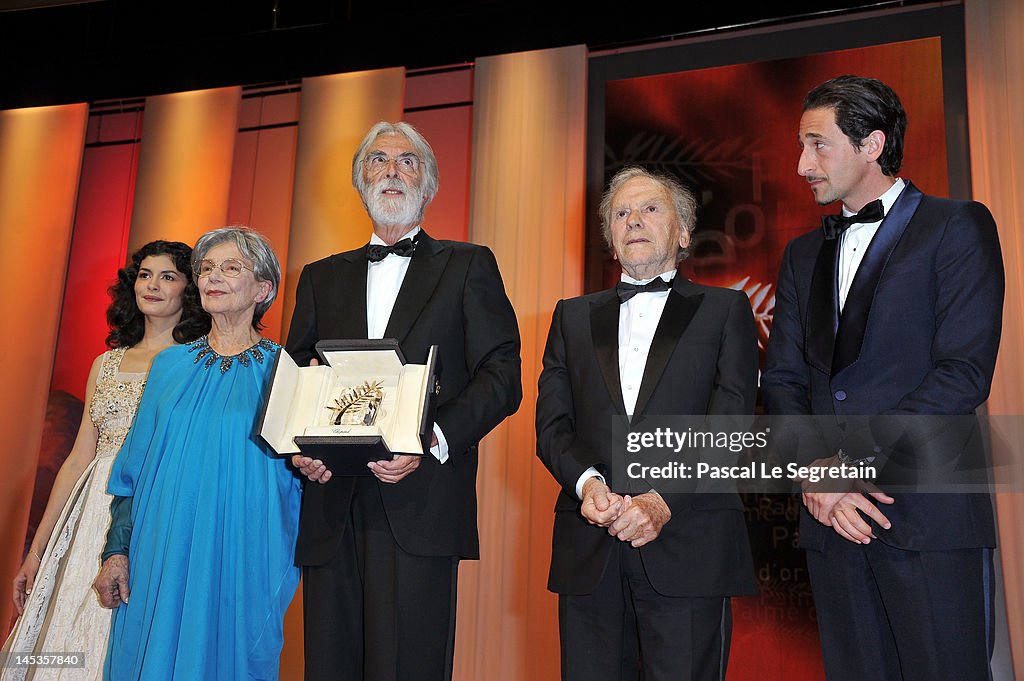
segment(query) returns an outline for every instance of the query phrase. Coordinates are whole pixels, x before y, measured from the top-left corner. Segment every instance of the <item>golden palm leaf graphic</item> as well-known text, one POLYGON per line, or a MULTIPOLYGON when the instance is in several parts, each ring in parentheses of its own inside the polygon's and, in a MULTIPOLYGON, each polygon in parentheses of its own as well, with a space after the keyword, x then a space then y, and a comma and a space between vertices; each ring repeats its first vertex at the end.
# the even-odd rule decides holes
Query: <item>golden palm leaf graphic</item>
POLYGON ((758 337, 759 348, 763 351, 766 347, 774 314, 775 304, 775 296, 772 292, 774 286, 770 283, 751 282, 751 278, 747 276, 728 287, 734 290, 744 291, 750 301, 751 307, 754 314, 758 337))
POLYGON ((334 400, 334 405, 325 407, 334 413, 333 423, 337 425, 341 424, 343 416, 348 413, 356 413, 367 410, 368 407, 374 411, 379 404, 383 397, 383 381, 366 381, 360 385, 350 388, 343 389, 340 396, 334 400))

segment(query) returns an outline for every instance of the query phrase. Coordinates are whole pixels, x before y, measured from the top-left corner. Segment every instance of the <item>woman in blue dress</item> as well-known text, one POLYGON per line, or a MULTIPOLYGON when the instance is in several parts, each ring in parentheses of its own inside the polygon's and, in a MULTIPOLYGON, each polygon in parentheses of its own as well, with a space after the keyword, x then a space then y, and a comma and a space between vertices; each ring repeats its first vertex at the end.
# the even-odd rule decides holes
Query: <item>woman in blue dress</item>
POLYGON ((299 481, 254 431, 278 346, 259 335, 260 321, 276 295, 280 277, 280 264, 265 239, 249 229, 232 227, 215 230, 201 237, 194 248, 193 266, 203 306, 213 320, 209 334, 193 343, 168 349, 155 358, 133 426, 112 468, 108 491, 115 496, 112 524, 96 588, 104 605, 115 607, 105 674, 112 681, 170 679, 276 679, 283 640, 283 618, 297 588, 299 573, 293 562, 301 494, 299 481))

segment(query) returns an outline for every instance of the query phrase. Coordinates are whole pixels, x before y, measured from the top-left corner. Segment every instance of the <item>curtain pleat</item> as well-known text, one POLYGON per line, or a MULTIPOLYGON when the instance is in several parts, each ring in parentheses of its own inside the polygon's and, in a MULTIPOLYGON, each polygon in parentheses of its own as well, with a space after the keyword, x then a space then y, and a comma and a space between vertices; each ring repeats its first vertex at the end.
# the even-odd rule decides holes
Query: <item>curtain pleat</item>
MULTIPOLYGON (((998 226, 1006 275, 1006 290, 1001 347, 991 394, 988 403, 989 413, 998 419, 1019 418, 1024 412, 1024 388, 1020 379, 1024 373, 1024 148, 1020 141, 1020 124, 1024 116, 1024 4, 1016 0, 967 0, 965 6, 967 78, 973 197, 990 208, 998 226)), ((1024 678, 1024 501, 1020 488, 1021 481, 1016 479, 1014 490, 996 493, 1000 548, 1011 649, 1016 678, 1024 678)), ((1021 443, 1016 441, 1014 449, 1019 452, 1021 443)))
POLYGON ((587 51, 584 45, 478 59, 475 73, 469 240, 493 248, 521 328, 523 369, 523 401, 519 411, 490 434, 481 445, 478 487, 482 560, 461 566, 455 671, 455 679, 462 681, 553 681, 560 678, 556 597, 546 590, 556 485, 535 455, 534 417, 538 378, 551 315, 557 300, 582 293, 585 210, 585 145, 587 51))
POLYGON ((46 417, 54 352, 56 346, 88 112, 86 104, 0 111, 0 245, 0 304, 4 317, 4 331, 0 336, 0 375, 4 383, 0 404, 0 504, 0 623, 7 624, 14 612, 10 586, 23 557, 25 533, 46 417))

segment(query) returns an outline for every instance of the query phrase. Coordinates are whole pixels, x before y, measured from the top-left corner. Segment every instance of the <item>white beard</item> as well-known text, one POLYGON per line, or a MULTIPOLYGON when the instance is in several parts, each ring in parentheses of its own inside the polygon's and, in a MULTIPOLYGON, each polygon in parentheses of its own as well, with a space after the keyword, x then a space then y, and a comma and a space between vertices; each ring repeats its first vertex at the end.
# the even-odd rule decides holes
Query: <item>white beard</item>
POLYGON ((422 194, 417 186, 406 185, 397 179, 390 179, 384 178, 368 187, 369 198, 366 202, 369 215, 374 222, 380 224, 387 224, 412 225, 419 221, 422 202, 422 194), (389 195, 383 194, 384 189, 394 188, 404 192, 400 195, 389 195))

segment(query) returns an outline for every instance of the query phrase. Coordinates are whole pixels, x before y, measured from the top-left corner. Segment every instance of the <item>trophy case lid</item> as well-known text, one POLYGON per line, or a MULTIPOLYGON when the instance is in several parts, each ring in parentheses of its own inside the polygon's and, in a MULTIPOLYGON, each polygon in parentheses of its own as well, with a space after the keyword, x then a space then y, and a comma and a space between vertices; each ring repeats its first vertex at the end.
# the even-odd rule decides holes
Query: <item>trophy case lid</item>
POLYGON ((384 339, 335 339, 318 341, 315 347, 321 362, 334 368, 336 372, 341 374, 386 375, 397 375, 407 362, 396 339, 386 338, 384 339))

